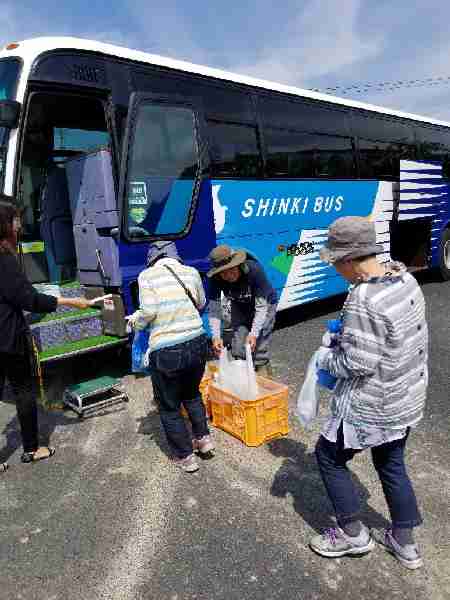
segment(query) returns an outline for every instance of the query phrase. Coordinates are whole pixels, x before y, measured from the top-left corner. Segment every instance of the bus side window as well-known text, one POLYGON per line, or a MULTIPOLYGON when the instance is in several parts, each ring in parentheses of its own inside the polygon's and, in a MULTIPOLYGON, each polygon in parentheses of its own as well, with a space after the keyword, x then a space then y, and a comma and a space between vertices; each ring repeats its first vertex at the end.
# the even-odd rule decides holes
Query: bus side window
POLYGON ((450 180, 450 134, 445 131, 435 128, 421 126, 423 127, 417 127, 417 131, 419 155, 419 160, 427 160, 441 162, 443 169, 443 177, 450 180))
POLYGON ((258 109, 263 125, 266 159, 266 175, 270 178, 311 178, 350 179, 356 177, 356 167, 354 149, 346 111, 333 108, 323 103, 303 101, 284 98, 272 97, 262 93, 258 99, 258 109))
POLYGON ((400 173, 400 160, 415 160, 417 156, 413 129, 406 123, 399 119, 387 118, 355 110, 352 116, 352 130, 358 140, 359 177, 365 179, 392 180, 398 180, 400 173))
POLYGON ((266 155, 267 157, 266 170, 268 177, 279 178, 283 177, 296 178, 338 178, 343 179, 352 178, 356 175, 352 143, 351 138, 292 131, 280 130, 269 128, 265 130, 266 155))
POLYGON ((302 132, 349 137, 350 134, 347 111, 319 102, 288 98, 272 97, 266 94, 261 94, 258 99, 258 109, 264 128, 274 128, 302 132))
POLYGON ((226 177, 255 178, 261 175, 262 161, 259 148, 256 126, 232 124, 208 120, 207 123, 210 146, 211 172, 212 177, 226 177))

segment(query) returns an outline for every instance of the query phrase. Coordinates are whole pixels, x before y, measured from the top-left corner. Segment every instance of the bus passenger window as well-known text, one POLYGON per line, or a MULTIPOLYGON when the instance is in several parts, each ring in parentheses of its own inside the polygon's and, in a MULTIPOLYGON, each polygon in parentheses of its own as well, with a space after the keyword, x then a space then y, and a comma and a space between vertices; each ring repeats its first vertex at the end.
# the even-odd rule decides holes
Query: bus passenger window
POLYGON ((398 180, 400 171, 400 160, 414 160, 416 157, 416 151, 414 146, 400 142, 384 142, 361 139, 359 139, 359 161, 360 177, 366 179, 391 180, 398 180))
POLYGON ((127 189, 127 214, 128 232, 130 237, 141 238, 151 235, 182 234, 188 223, 199 166, 194 113, 191 108, 143 103, 138 108, 133 137, 131 141, 127 189))
POLYGON ((266 169, 268 177, 279 178, 323 178, 342 179, 353 178, 355 174, 352 143, 350 138, 330 136, 267 128, 265 134, 267 161, 266 169))
POLYGON ((252 126, 219 122, 208 120, 208 129, 210 146, 211 172, 211 177, 224 177, 255 178, 261 176, 262 159, 260 154, 256 127, 252 126))
POLYGON ((443 177, 450 180, 450 135, 445 131, 436 129, 429 127, 420 127, 417 132, 417 136, 419 141, 418 147, 419 160, 428 160, 441 163, 443 168, 443 177))

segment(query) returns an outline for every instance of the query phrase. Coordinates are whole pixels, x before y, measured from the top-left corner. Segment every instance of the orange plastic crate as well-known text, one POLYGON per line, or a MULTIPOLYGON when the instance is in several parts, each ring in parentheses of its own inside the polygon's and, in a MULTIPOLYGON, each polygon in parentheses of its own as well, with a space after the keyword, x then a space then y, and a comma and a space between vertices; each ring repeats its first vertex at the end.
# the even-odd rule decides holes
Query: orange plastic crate
POLYGON ((289 430, 288 423, 288 386, 257 375, 259 394, 255 401, 243 401, 229 392, 221 389, 212 381, 209 386, 209 399, 212 417, 212 424, 238 438, 248 446, 255 447, 277 437, 288 434, 289 430))

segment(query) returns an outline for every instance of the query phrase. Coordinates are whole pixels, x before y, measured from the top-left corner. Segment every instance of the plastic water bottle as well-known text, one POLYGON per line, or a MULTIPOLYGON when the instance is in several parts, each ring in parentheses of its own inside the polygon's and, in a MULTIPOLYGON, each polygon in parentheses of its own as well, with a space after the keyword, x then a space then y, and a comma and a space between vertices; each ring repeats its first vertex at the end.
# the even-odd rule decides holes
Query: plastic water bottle
MULTIPOLYGON (((342 320, 340 319, 333 319, 327 321, 327 328, 331 335, 332 334, 337 334, 341 333, 342 329, 342 320)), ((336 339, 334 339, 334 344, 332 345, 336 345, 336 339)))
MULTIPOLYGON (((318 369, 317 378, 318 384, 330 390, 333 390, 336 384, 337 378, 328 371, 324 369, 318 369)), ((327 330, 330 335, 330 342, 328 347, 334 347, 337 343, 337 334, 341 333, 342 327, 342 321, 339 319, 335 319, 327 321, 327 330)))

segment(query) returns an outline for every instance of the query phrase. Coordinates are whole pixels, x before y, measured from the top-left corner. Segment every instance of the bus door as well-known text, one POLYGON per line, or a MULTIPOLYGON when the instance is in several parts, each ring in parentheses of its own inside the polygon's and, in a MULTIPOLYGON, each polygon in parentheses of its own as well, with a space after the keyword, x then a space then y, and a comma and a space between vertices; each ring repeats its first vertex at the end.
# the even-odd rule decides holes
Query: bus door
POLYGON ((122 250, 135 260, 134 270, 130 262, 131 258, 121 257, 121 262, 130 264, 129 279, 135 278, 145 264, 145 253, 148 245, 143 242, 159 239, 175 239, 178 250, 185 261, 202 270, 200 263, 207 255, 215 241, 212 210, 211 187, 205 175, 207 156, 201 105, 194 99, 134 92, 131 97, 123 150, 120 194, 124 201, 124 236, 129 245, 122 250), (142 253, 136 251, 137 246, 141 247, 142 253))
POLYGON ((111 167, 111 143, 103 100, 98 97, 42 91, 35 91, 30 94, 28 99, 18 181, 17 194, 23 213, 22 248, 25 270, 33 283, 49 282, 58 283, 79 278, 81 284, 118 285, 119 272, 113 245, 98 240, 103 236, 107 237, 110 224, 118 226, 118 216, 111 167), (105 200, 104 186, 108 188, 109 198, 105 200), (90 255, 94 246, 95 264, 90 255), (112 214, 116 210, 115 221, 112 214), (102 183, 108 179, 108 185, 102 183), (110 213, 103 218, 105 212, 110 213))

